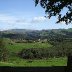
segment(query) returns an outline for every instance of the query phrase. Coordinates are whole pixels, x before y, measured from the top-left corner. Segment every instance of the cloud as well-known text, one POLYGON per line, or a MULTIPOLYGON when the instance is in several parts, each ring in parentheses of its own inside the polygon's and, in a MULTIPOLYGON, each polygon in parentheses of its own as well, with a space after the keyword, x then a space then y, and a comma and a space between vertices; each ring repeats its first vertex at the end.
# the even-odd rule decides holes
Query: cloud
POLYGON ((5 14, 0 14, 0 22, 8 24, 17 24, 22 23, 20 24, 26 23, 26 20, 23 18, 18 18, 14 16, 4 15, 5 14))
POLYGON ((44 17, 34 17, 31 21, 31 23, 40 23, 45 21, 47 19, 44 17))
POLYGON ((16 19, 15 18, 15 17, 5 15, 1 14, 0 15, 0 22, 7 23, 14 23, 16 19))
POLYGON ((11 15, 0 14, 0 22, 7 24, 34 24, 41 23, 47 20, 46 19, 46 18, 41 16, 28 19, 27 19, 23 17, 9 16, 11 15))
POLYGON ((60 24, 66 24, 65 21, 61 21, 63 22, 60 22, 60 24))

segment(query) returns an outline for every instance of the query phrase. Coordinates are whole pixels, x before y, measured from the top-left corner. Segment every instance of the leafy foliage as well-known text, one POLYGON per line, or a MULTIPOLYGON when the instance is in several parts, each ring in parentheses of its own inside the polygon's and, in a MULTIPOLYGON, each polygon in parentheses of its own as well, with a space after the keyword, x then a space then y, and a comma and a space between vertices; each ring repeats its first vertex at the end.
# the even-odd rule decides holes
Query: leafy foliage
POLYGON ((35 5, 36 7, 39 2, 42 8, 44 8, 45 12, 48 16, 46 17, 51 18, 51 16, 58 16, 58 20, 57 23, 62 22, 60 21, 65 21, 66 25, 67 24, 72 22, 72 0, 35 0, 35 5), (61 12, 63 9, 63 8, 67 8, 68 10, 66 13, 66 15, 65 13, 63 17, 61 12))

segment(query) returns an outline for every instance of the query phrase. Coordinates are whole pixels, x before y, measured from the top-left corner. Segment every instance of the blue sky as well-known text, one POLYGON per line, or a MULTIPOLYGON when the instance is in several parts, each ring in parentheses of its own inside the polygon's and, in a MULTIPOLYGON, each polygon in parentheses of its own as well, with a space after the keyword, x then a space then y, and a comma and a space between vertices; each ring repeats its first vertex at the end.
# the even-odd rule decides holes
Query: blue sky
MULTIPOLYGON (((63 24, 65 23, 63 22, 59 24, 56 24, 56 19, 58 18, 54 17, 50 18, 52 19, 47 19, 43 16, 45 16, 45 14, 44 10, 38 5, 36 8, 33 0, 0 0, 0 30, 15 29, 33 29, 37 30, 46 29, 54 29, 63 28, 61 29, 66 28, 72 28, 72 24, 66 25, 67 24, 63 24)), ((63 11, 61 12, 64 13, 65 13, 66 9, 63 11)))

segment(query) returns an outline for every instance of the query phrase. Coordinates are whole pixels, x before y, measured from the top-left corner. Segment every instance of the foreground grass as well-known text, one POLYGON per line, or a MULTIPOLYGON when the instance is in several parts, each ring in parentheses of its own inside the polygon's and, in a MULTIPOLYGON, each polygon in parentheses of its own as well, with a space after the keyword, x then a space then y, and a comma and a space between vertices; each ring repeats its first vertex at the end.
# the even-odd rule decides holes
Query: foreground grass
POLYGON ((16 57, 13 58, 6 62, 0 62, 0 66, 20 66, 29 67, 34 66, 32 67, 36 66, 39 67, 40 66, 44 66, 42 67, 47 66, 66 66, 67 64, 67 58, 66 57, 64 58, 60 57, 62 58, 51 58, 47 59, 35 60, 27 60, 16 57))

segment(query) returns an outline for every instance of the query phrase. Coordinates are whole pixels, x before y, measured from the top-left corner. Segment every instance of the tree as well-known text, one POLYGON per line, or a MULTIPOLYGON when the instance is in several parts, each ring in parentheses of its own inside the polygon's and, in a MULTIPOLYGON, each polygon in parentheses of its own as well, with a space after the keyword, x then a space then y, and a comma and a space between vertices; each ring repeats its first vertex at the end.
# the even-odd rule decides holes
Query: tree
POLYGON ((5 44, 3 38, 0 38, 0 61, 6 61, 8 56, 8 52, 6 48, 5 49, 5 44))
POLYGON ((35 0, 35 5, 36 7, 39 2, 41 6, 41 7, 45 9, 45 13, 48 15, 45 17, 51 18, 53 16, 57 16, 58 18, 57 24, 58 23, 59 23, 63 21, 64 22, 67 24, 71 23, 72 21, 72 0, 35 0), (63 16, 61 12, 64 8, 65 8, 69 9, 68 10, 63 16))

